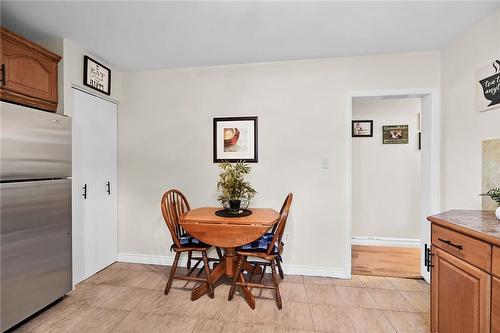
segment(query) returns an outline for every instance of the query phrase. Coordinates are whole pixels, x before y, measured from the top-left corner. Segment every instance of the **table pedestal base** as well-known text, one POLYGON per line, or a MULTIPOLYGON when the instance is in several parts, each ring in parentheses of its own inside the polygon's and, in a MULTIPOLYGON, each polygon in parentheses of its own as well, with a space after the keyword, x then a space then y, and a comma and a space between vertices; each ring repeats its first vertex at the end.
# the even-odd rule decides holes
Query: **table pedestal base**
MULTIPOLYGON (((237 265, 237 256, 234 248, 226 248, 224 252, 224 256, 220 262, 211 273, 211 279, 214 286, 218 280, 224 276, 228 277, 233 278, 236 271, 237 265)), ((192 290, 191 301, 197 300, 205 294, 208 290, 208 283, 205 282, 192 290)), ((241 286, 243 297, 249 306, 253 309, 255 309, 255 298, 248 287, 241 286)), ((243 270, 248 271, 252 270, 251 264, 245 262, 242 270, 238 279, 239 282, 244 282, 243 270)), ((257 273, 259 273, 260 267, 258 267, 257 273)))

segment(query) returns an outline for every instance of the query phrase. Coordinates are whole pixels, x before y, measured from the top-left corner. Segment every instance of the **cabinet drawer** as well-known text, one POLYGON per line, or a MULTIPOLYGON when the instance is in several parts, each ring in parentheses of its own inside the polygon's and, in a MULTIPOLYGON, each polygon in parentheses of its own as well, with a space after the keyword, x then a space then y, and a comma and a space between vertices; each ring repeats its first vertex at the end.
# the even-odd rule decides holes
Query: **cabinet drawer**
POLYGON ((491 245, 487 243, 449 229, 433 224, 432 225, 432 244, 453 255, 475 266, 488 272, 491 272, 491 245))
POLYGON ((492 248, 492 273, 499 278, 500 278, 500 247, 494 246, 492 248))

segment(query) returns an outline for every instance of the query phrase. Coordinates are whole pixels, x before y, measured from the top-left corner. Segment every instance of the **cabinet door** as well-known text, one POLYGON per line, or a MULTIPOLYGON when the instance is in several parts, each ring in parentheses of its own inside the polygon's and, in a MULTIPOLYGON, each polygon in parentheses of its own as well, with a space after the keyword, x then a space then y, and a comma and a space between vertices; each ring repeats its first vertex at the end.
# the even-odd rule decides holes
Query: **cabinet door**
POLYGON ((432 332, 447 333, 485 333, 490 332, 490 298, 491 276, 487 273, 433 246, 433 262, 434 266, 431 273, 431 316, 432 332))
POLYGON ((491 316, 491 332, 496 333, 500 332, 500 279, 496 278, 497 277, 492 277, 492 298, 491 303, 492 301, 491 316))
POLYGON ((26 41, 19 42, 16 38, 2 31, 1 61, 5 71, 2 89, 2 98, 25 104, 32 105, 36 100, 40 100, 42 106, 47 105, 57 104, 58 99, 57 92, 57 67, 58 59, 55 59, 48 55, 48 52, 36 45, 26 41), (26 100, 17 100, 22 97, 26 100))

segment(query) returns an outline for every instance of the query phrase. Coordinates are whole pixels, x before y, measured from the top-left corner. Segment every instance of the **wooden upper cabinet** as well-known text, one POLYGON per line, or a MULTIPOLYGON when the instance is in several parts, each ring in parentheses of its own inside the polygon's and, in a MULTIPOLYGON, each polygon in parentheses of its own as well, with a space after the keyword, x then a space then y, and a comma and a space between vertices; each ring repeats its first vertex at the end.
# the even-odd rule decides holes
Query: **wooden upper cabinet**
POLYGON ((56 111, 58 102, 57 81, 58 70, 57 67, 61 57, 1 27, 1 49, 2 79, 0 93, 0 99, 50 111, 56 111))
POLYGON ((431 280, 431 332, 448 333, 490 333, 490 307, 491 275, 452 255, 440 249, 433 246, 433 265, 431 280))

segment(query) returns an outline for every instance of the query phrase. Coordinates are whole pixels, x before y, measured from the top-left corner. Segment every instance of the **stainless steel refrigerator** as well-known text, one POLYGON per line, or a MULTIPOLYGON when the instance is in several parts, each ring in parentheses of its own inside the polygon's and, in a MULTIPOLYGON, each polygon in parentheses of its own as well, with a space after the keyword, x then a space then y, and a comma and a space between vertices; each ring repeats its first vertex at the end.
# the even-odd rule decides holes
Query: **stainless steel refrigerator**
POLYGON ((0 231, 1 235, 0 244, 1 330, 5 331, 63 296, 72 289, 71 212, 71 121, 68 117, 0 101, 0 231))

